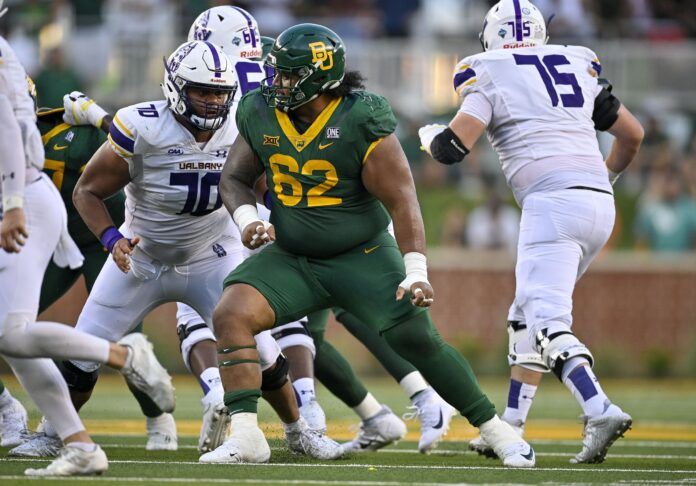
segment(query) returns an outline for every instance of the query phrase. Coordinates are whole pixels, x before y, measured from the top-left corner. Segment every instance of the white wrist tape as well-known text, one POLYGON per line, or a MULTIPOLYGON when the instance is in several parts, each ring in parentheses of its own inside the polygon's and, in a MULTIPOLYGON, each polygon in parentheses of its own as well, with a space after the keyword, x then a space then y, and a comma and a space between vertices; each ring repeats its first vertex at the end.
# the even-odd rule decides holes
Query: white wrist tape
POLYGON ((621 175, 621 172, 615 172, 609 169, 608 170, 610 184, 611 183, 612 187, 621 175))
POLYGON ((252 223, 257 222, 263 222, 259 215, 256 205, 245 204, 237 208, 234 212, 232 217, 234 221, 237 225, 239 230, 241 234, 247 226, 252 223))
POLYGON ((3 212, 7 212, 12 209, 19 208, 23 208, 23 197, 16 195, 2 195, 2 208, 3 212))
POLYGON ((428 282, 427 275, 427 262, 426 257, 424 254, 416 252, 408 252, 403 257, 405 268, 406 280, 413 282, 428 282))

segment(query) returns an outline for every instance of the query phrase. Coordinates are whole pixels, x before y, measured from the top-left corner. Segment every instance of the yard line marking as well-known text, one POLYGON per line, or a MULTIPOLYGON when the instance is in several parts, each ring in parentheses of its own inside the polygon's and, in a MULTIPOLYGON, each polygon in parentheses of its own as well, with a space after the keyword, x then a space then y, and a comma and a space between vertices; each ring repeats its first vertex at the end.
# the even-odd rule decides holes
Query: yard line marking
MULTIPOLYGON (((100 481, 139 482, 184 483, 199 482, 223 484, 296 484, 300 485, 309 484, 335 484, 357 486, 403 486, 404 482, 388 481, 324 480, 309 480, 305 479, 299 480, 275 479, 235 479, 213 478, 194 478, 190 477, 176 478, 150 477, 152 478, 134 477, 85 476, 55 477, 36 477, 13 475, 0 475, 0 479, 13 480, 43 480, 66 481, 100 481)), ((475 483, 438 483, 432 482, 426 483, 421 482, 417 483, 406 483, 410 486, 466 486, 475 483)))
MULTIPOLYGON (((315 464, 299 463, 275 463, 257 464, 245 463, 234 465, 240 467, 286 467, 309 468, 353 468, 400 469, 452 470, 466 470, 471 471, 494 470, 510 470, 503 466, 452 466, 430 465, 391 465, 369 464, 335 464, 319 463, 315 464)), ((585 472, 589 470, 596 472, 650 473, 696 474, 696 470, 650 469, 610 468, 594 469, 575 467, 563 468, 559 467, 536 467, 532 468, 517 468, 516 471, 565 472, 585 472)), ((165 461, 143 460, 109 460, 110 464, 140 464, 163 465, 192 465, 207 466, 216 465, 229 467, 230 463, 202 463, 195 461, 165 461)), ((6 457, 0 458, 0 462, 47 462, 50 458, 39 459, 31 458, 18 458, 6 457)))

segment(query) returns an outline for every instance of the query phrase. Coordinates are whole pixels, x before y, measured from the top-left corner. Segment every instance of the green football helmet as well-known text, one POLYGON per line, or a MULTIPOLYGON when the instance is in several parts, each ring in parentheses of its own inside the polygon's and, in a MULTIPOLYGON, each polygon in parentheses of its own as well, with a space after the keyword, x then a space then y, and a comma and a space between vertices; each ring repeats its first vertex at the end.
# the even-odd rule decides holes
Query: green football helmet
POLYGON ((265 60, 267 56, 270 52, 275 40, 274 38, 266 36, 261 36, 262 50, 262 55, 261 60, 265 60))
POLYGON ((279 35, 266 58, 266 65, 275 71, 274 81, 270 86, 262 85, 262 93, 268 105, 286 111, 294 109, 314 99, 324 92, 340 85, 345 73, 345 50, 343 42, 335 32, 321 25, 306 23, 288 28, 279 35), (297 81, 291 86, 283 86, 279 81, 285 78, 297 81))

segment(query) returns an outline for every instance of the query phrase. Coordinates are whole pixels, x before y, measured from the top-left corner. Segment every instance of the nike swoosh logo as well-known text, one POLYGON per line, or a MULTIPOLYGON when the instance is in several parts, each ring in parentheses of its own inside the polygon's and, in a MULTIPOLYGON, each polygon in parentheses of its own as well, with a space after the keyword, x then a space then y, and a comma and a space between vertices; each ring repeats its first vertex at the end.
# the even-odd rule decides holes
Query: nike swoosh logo
POLYGON ((442 427, 443 425, 443 416, 442 411, 440 408, 439 415, 439 419, 438 423, 433 427, 436 429, 438 429, 442 427))
POLYGON ((521 456, 530 461, 532 461, 534 457, 534 451, 532 447, 530 445, 530 450, 528 454, 521 454, 523 455, 521 456))
POLYGON ((57 151, 66 149, 68 147, 67 145, 63 146, 57 145, 59 144, 54 144, 53 149, 57 151))
POLYGON ((365 254, 368 254, 372 252, 378 248, 379 248, 380 245, 378 245, 371 248, 365 248, 364 251, 365 254))
POLYGON ((332 145, 333 145, 334 142, 329 142, 331 143, 323 144, 319 144, 318 148, 320 149, 318 150, 322 150, 332 145))

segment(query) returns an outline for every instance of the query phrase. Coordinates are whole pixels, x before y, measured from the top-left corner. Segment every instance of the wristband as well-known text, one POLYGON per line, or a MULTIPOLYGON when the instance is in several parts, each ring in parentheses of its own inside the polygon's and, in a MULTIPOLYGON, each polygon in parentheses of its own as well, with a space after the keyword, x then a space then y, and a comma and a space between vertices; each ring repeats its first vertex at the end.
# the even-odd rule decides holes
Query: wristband
POLYGON ((272 208, 273 203, 271 195, 269 190, 266 190, 263 197, 264 206, 270 211, 272 208))
POLYGON ((2 200, 2 208, 3 212, 7 212, 12 209, 19 208, 23 208, 23 197, 15 195, 6 195, 8 196, 3 195, 2 200))
POLYGON ((125 237, 120 232, 120 231, 113 226, 111 226, 104 231, 100 237, 100 240, 103 246, 106 247, 110 254, 112 250, 117 241, 125 237))
POLYGON ((413 281, 419 281, 428 282, 427 275, 427 264, 426 257, 424 254, 417 252, 408 252, 403 257, 405 268, 406 278, 416 279, 413 281))
POLYGON ((241 234, 244 230, 249 224, 256 222, 263 223, 259 216, 258 211, 255 205, 245 204, 238 207, 234 212, 232 217, 234 221, 237 225, 241 234))

